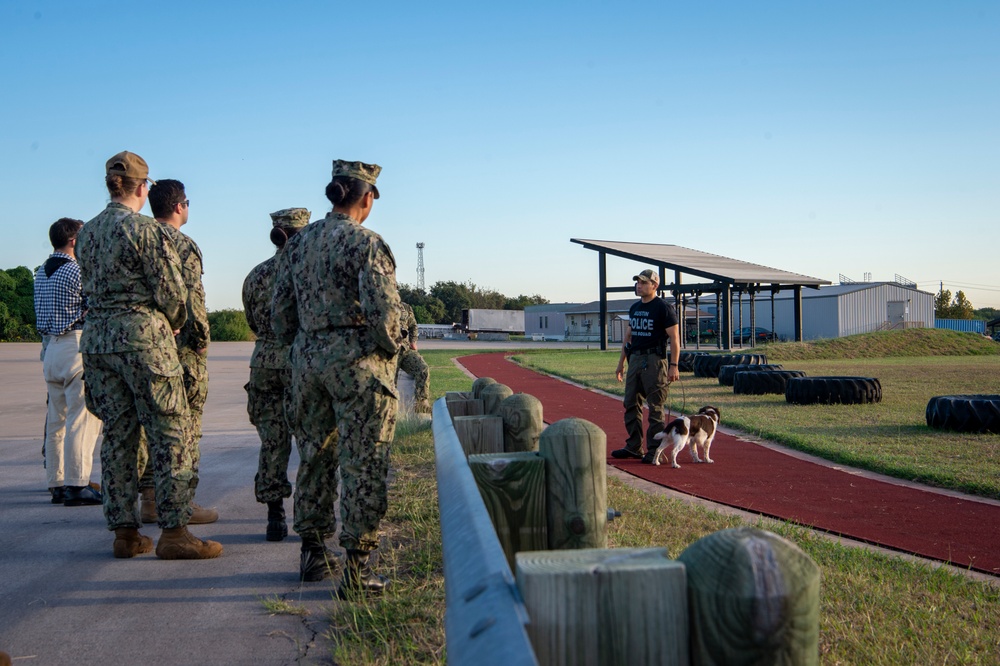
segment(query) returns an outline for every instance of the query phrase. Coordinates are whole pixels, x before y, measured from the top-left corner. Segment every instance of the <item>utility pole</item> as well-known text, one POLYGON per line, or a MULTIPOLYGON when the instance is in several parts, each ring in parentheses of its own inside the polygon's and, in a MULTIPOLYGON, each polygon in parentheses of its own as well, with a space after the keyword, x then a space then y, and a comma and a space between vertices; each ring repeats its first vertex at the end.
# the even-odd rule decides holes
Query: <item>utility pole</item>
POLYGON ((423 248, 425 247, 425 243, 419 242, 415 244, 418 251, 417 276, 417 288, 423 293, 425 289, 424 269, 423 252, 423 248))

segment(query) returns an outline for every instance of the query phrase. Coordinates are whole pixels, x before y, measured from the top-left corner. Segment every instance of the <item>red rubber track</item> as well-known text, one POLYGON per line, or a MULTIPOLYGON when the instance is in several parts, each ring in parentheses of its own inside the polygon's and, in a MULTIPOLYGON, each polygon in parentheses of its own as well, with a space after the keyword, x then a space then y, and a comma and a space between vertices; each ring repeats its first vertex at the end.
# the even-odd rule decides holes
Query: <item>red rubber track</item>
POLYGON ((995 575, 1000 575, 1000 506, 876 480, 807 461, 719 432, 710 451, 715 464, 691 464, 689 450, 682 451, 678 459, 681 469, 643 464, 638 460, 619 460, 610 457, 610 451, 622 446, 626 437, 621 401, 521 367, 505 358, 508 354, 500 352, 460 357, 459 362, 475 376, 492 378, 518 392, 529 393, 541 401, 546 424, 570 417, 584 418, 602 428, 608 437, 608 464, 640 478, 697 497, 871 543, 995 575))

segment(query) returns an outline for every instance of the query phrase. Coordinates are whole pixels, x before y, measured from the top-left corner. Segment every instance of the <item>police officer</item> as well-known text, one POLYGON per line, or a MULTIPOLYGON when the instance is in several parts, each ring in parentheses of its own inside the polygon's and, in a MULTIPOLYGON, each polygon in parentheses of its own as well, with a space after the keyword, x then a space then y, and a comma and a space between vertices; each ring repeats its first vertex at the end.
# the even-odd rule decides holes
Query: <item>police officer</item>
POLYGON ((429 390, 429 372, 427 364, 417 350, 418 327, 413 310, 409 304, 402 302, 401 327, 406 333, 406 339, 399 352, 397 367, 412 377, 414 386, 414 411, 420 413, 429 413, 431 410, 428 398, 429 390))
MULTIPOLYGON (((271 325, 271 307, 278 254, 251 269, 243 284, 242 299, 247 322, 257 338, 250 361, 250 379, 245 387, 248 393, 247 407, 251 423, 255 425, 261 441, 258 469, 255 479, 255 495, 258 502, 268 505, 268 516, 265 537, 267 541, 282 541, 288 534, 283 499, 291 496, 292 489, 287 472, 292 443, 289 408, 291 385, 291 367, 289 361, 289 346, 278 340, 271 325)), ((311 212, 304 208, 288 208, 271 213, 272 227, 269 237, 280 254, 288 240, 308 224, 311 212)))
POLYGON ((388 246, 378 234, 363 227, 379 194, 375 181, 382 168, 373 164, 335 160, 326 194, 333 206, 332 212, 294 236, 279 256, 272 308, 272 325, 280 340, 291 344, 292 400, 300 458, 294 501, 294 528, 302 538, 300 572, 302 580, 317 581, 329 576, 332 553, 324 547, 324 538, 334 533, 335 472, 340 468, 342 489, 340 543, 348 552, 339 594, 343 597, 350 591, 380 592, 389 582, 372 570, 371 554, 378 546, 378 526, 387 508, 387 476, 398 403, 395 384, 396 358, 401 340, 399 299, 395 276, 396 263, 388 246))
POLYGON ((101 452, 104 513, 110 530, 115 531, 114 557, 126 558, 152 551, 152 539, 139 533, 138 492, 138 454, 141 422, 147 434, 156 487, 157 511, 162 532, 155 551, 162 559, 198 559, 218 557, 223 549, 219 543, 197 539, 187 531, 191 498, 198 481, 187 439, 188 406, 173 331, 181 328, 186 319, 187 290, 183 280, 181 260, 165 226, 140 213, 149 195, 148 165, 140 156, 124 150, 106 162, 106 184, 112 200, 106 209, 85 225, 78 235, 76 252, 89 309, 81 338, 88 407, 106 424, 101 452))
POLYGON ((659 283, 658 273, 647 268, 634 277, 636 294, 641 299, 630 307, 629 322, 623 337, 622 349, 616 372, 617 381, 622 382, 626 359, 629 367, 625 378, 624 419, 627 436, 624 448, 612 451, 613 458, 641 458, 643 463, 653 463, 655 448, 653 437, 664 429, 663 409, 667 394, 668 384, 679 379, 678 363, 680 350, 678 319, 673 307, 656 295, 659 283), (643 456, 643 401, 647 403, 649 425, 646 434, 647 453, 643 456), (669 361, 667 344, 669 340, 669 361))

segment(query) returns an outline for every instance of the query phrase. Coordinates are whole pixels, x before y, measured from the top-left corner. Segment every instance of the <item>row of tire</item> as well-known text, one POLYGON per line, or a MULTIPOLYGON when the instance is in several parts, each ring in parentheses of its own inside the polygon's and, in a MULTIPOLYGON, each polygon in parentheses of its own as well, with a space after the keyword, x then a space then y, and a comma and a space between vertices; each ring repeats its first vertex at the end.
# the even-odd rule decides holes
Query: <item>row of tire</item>
MULTIPOLYGON (((681 351, 679 369, 686 372, 693 372, 696 377, 717 377, 720 385, 733 386, 734 393, 748 395, 785 394, 786 402, 794 404, 855 404, 878 403, 883 398, 879 379, 866 377, 807 377, 803 371, 785 369, 779 364, 768 364, 765 354, 713 354, 697 351, 681 351)), ((978 433, 1000 433, 1000 395, 952 395, 932 397, 926 408, 926 423, 933 428, 978 433)))
POLYGON ((682 371, 688 368, 698 377, 717 377, 720 385, 733 386, 734 393, 749 395, 784 394, 787 402, 795 404, 863 404, 880 402, 883 396, 879 379, 863 377, 807 377, 803 371, 785 369, 779 364, 768 364, 765 354, 734 354, 722 355, 703 352, 682 352, 679 366, 682 371))

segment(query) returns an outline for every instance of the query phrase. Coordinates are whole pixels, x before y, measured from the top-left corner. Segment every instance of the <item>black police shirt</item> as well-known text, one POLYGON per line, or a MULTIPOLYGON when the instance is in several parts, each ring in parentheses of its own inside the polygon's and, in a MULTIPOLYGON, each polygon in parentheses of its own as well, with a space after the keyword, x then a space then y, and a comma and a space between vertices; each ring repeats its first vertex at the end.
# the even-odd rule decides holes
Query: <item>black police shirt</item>
POLYGON ((644 303, 640 300, 631 306, 629 313, 629 323, 631 330, 631 348, 633 352, 654 349, 659 345, 666 342, 666 329, 679 323, 674 308, 659 297, 654 297, 650 302, 644 303))

